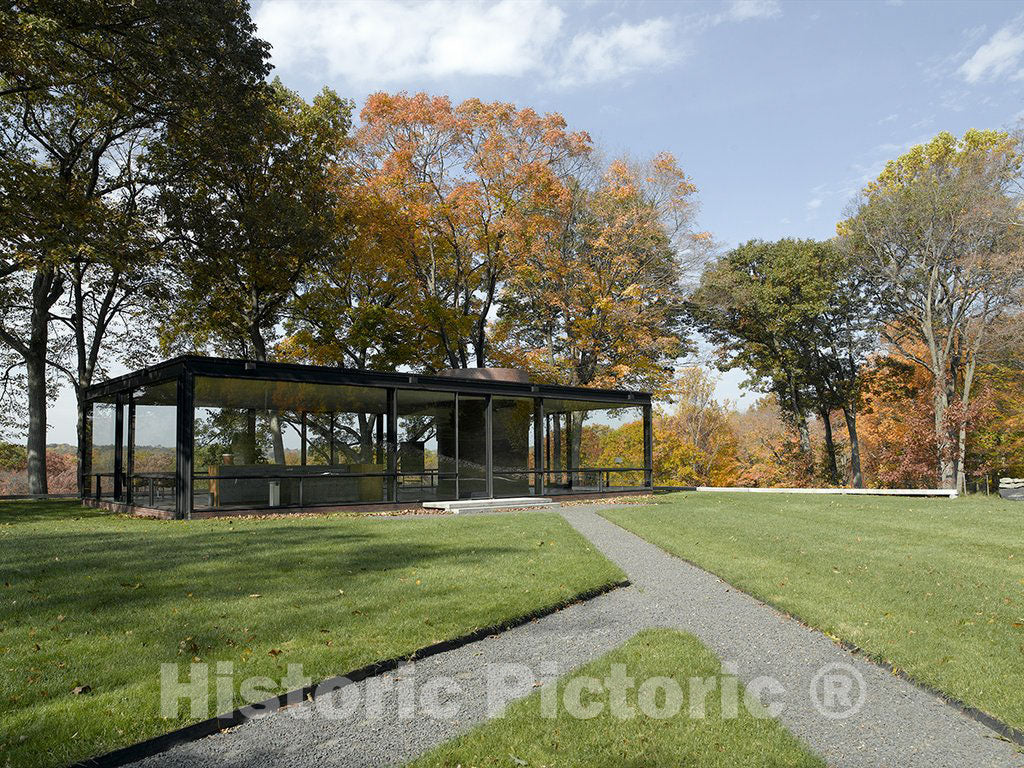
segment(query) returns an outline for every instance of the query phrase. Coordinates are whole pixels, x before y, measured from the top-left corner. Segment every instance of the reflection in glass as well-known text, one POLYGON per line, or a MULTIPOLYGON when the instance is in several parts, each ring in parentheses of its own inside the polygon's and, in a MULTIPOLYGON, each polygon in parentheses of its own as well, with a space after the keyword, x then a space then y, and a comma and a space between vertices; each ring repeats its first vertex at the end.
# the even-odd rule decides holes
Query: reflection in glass
POLYGON ((454 432, 455 394, 424 391, 399 390, 397 394, 398 436, 398 500, 450 500, 456 498, 455 488, 456 470, 455 459, 454 432))
POLYGON ((114 396, 93 402, 91 418, 92 427, 91 464, 89 481, 90 485, 89 494, 96 495, 95 483, 99 483, 99 497, 112 499, 114 491, 115 447, 116 403, 114 396))
POLYGON ((582 493, 633 489, 644 486, 644 473, 642 411, 641 407, 609 407, 606 403, 566 400, 545 400, 544 439, 545 475, 546 489, 552 493, 578 492, 582 493))
MULTIPOLYGON (((175 505, 176 435, 177 407, 176 403, 177 385, 174 380, 135 389, 133 393, 134 435, 132 450, 132 464, 127 482, 131 484, 133 503, 150 508, 173 509, 175 505)), ((126 441, 130 430, 125 428, 126 441)))
POLYGON ((493 488, 495 497, 518 497, 532 495, 534 491, 533 474, 533 400, 529 398, 501 397, 492 397, 492 426, 493 488))
POLYGON ((387 500, 384 424, 387 405, 387 390, 370 387, 312 384, 299 382, 197 377, 195 395, 195 507, 265 507, 379 502, 387 500))

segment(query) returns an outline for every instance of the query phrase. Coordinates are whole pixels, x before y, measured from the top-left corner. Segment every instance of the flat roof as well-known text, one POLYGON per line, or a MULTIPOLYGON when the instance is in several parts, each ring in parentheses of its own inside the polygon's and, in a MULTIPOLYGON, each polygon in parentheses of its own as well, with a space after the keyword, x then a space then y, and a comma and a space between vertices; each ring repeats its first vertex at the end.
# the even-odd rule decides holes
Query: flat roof
POLYGON ((613 404, 625 407, 651 404, 651 393, 633 390, 619 390, 452 377, 398 372, 377 372, 335 367, 277 362, 258 362, 249 360, 188 355, 182 355, 91 386, 84 394, 88 401, 175 378, 186 372, 197 376, 357 386, 394 387, 398 389, 530 397, 557 400, 588 401, 598 404, 613 404))

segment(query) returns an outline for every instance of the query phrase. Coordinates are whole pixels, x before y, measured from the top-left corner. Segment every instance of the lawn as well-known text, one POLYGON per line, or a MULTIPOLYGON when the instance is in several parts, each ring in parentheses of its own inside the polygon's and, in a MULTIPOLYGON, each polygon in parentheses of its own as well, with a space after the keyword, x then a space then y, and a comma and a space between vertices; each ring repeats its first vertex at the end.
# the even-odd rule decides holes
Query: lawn
POLYGON ((604 511, 605 517, 665 549, 712 572, 737 587, 835 637, 855 644, 872 656, 888 662, 919 680, 1019 728, 1024 728, 1024 699, 1020 686, 1024 676, 1024 505, 991 497, 943 499, 696 493, 670 495, 654 507, 604 511))
POLYGON ((539 513, 495 517, 394 520, 334 516, 296 519, 169 521, 136 519, 83 509, 70 502, 5 502, 0 511, 0 765, 56 766, 101 753, 184 725, 192 720, 183 704, 178 720, 162 719, 159 714, 159 664, 180 662, 184 680, 189 662, 233 661, 236 676, 235 705, 239 704, 237 680, 258 675, 281 680, 288 664, 300 663, 314 681, 561 603, 580 593, 621 579, 623 574, 556 515, 539 513))
MULTIPOLYGON (((738 718, 722 717, 721 694, 706 696, 704 718, 691 718, 688 700, 690 677, 716 677, 722 668, 718 659, 691 635, 669 630, 646 630, 612 652, 558 681, 558 702, 562 702, 567 682, 581 675, 607 679, 613 664, 625 664, 625 675, 634 678, 637 686, 625 697, 634 715, 631 719, 618 718, 611 712, 608 690, 588 697, 586 702, 604 705, 600 714, 590 719, 574 718, 564 706, 558 706, 556 718, 544 717, 539 691, 510 705, 505 714, 430 752, 412 764, 416 768, 508 766, 549 766, 589 768, 596 766, 686 766, 690 768, 821 767, 825 765, 777 722, 769 718, 755 718, 740 704, 738 718), (644 681, 655 676, 671 677, 677 681, 684 695, 677 714, 663 719, 648 716, 639 710, 637 689, 644 681)), ((655 699, 659 706, 666 706, 667 699, 655 699)))

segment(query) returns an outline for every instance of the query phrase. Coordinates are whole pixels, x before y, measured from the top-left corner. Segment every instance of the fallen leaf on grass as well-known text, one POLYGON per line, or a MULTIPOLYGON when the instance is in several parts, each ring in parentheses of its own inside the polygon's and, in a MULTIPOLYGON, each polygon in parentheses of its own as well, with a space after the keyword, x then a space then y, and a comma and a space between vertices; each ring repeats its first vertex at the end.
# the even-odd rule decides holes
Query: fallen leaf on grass
POLYGON ((83 685, 81 686, 77 686, 70 691, 74 695, 81 695, 90 693, 92 691, 91 686, 87 685, 83 685))

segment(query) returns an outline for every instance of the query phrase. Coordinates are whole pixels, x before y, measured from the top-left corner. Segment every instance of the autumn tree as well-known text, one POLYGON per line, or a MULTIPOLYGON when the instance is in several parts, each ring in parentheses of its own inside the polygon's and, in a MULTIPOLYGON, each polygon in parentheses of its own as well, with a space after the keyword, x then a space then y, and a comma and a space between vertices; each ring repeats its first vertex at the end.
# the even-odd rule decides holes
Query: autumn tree
MULTIPOLYGON (((24 360, 28 414, 28 469, 31 493, 45 493, 46 361, 51 349, 50 326, 55 306, 71 291, 63 320, 72 348, 66 371, 79 395, 91 383, 113 314, 122 309, 125 295, 143 282, 124 275, 122 255, 139 253, 139 238, 149 237, 139 191, 146 183, 137 170, 146 148, 159 142, 168 128, 202 103, 209 113, 218 113, 265 76, 266 45, 252 37, 254 29, 244 3, 187 0, 118 2, 44 0, 8 4, 0 13, 0 151, 2 198, 0 210, 0 340, 24 360), (104 309, 91 301, 113 289, 104 309), (92 281, 98 270, 110 279, 92 281)), ((79 402, 79 443, 82 438, 82 406, 79 402)))
POLYGON ((418 292, 413 273, 401 259, 404 232, 396 224, 399 216, 366 180, 357 176, 359 170, 349 163, 333 179, 339 199, 336 215, 337 245, 314 256, 290 303, 283 322, 287 335, 277 346, 282 359, 361 369, 387 371, 422 360, 423 329, 416 302, 411 300, 418 292))
MULTIPOLYGON (((539 380, 578 386, 633 387, 662 391, 672 383, 676 364, 689 348, 684 307, 685 279, 707 237, 693 231, 696 189, 670 154, 661 154, 642 164, 617 159, 600 173, 579 174, 572 179, 557 228, 533 232, 526 255, 509 277, 495 329, 503 361, 529 370, 539 380)), ((581 419, 570 434, 571 460, 577 462, 583 426, 581 419)))
MULTIPOLYGON (((336 180, 350 127, 351 104, 326 88, 309 103, 276 81, 266 89, 253 94, 246 121, 212 130, 203 141, 172 142, 156 163, 168 180, 159 194, 173 256, 172 301, 163 320, 162 343, 165 349, 212 349, 222 353, 263 361, 269 359, 280 332, 286 306, 310 269, 338 246, 338 197, 336 180)), ((278 416, 271 416, 275 463, 284 463, 284 449, 278 416)))
POLYGON ((387 241, 398 249, 398 260, 408 268, 420 325, 426 332, 424 353, 418 363, 424 368, 486 366, 491 356, 489 322, 501 302, 502 289, 518 267, 537 234, 557 226, 557 214, 567 199, 565 180, 575 161, 589 153, 590 141, 586 134, 567 131, 565 120, 558 114, 544 115, 506 103, 486 103, 473 98, 454 107, 446 97, 376 93, 369 97, 362 111, 358 140, 364 180, 393 213, 393 232, 387 241))
POLYGON ((994 322, 1020 306, 1024 274, 1018 202, 1015 193, 1020 176, 1022 158, 1017 140, 1004 132, 971 130, 959 139, 945 132, 888 163, 877 179, 866 187, 852 216, 839 226, 845 245, 869 273, 886 343, 925 369, 932 379, 932 425, 940 486, 964 490, 967 424, 949 416, 969 413, 981 351, 994 322))
POLYGON ((659 409, 654 418, 656 466, 660 471, 660 482, 672 485, 697 485, 726 486, 733 485, 737 478, 737 440, 729 424, 731 404, 718 402, 715 397, 715 378, 701 366, 688 366, 680 371, 668 394, 671 408, 659 409))
POLYGON ((685 325, 684 282, 707 237, 693 230, 696 188, 669 154, 658 155, 645 164, 614 160, 595 180, 584 176, 572 180, 572 197, 556 230, 539 233, 529 254, 512 275, 499 314, 498 328, 507 357, 546 380, 575 386, 640 387, 659 391, 672 381, 676 363, 689 348, 685 325))

